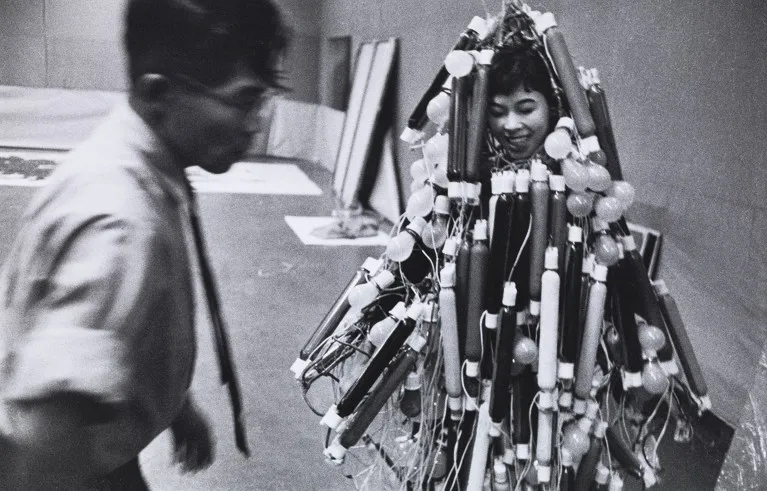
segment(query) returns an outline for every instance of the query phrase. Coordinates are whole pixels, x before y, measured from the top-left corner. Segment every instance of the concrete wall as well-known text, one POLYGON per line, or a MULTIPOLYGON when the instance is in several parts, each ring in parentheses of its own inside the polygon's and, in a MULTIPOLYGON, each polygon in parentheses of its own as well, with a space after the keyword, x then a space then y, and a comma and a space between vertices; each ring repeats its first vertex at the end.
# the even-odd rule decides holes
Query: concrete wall
MULTIPOLYGON (((670 3, 656 0, 547 0, 530 4, 555 13, 577 64, 599 68, 608 96, 625 178, 637 186, 638 198, 631 218, 665 233, 664 259, 661 271, 678 302, 712 387, 718 412, 731 421, 736 420, 753 376, 767 330, 767 262, 763 259, 767 230, 767 147, 764 134, 767 111, 763 87, 767 74, 767 6, 759 0, 684 0, 670 3)), ((444 55, 473 15, 483 15, 483 3, 499 9, 500 2, 425 0, 416 3, 403 0, 324 0, 322 36, 351 35, 358 42, 392 36, 400 38, 397 134, 440 65, 444 55)), ((418 157, 401 144, 397 150, 404 190, 409 189, 409 164, 418 157)))
MULTIPOLYGON (((51 87, 80 89, 125 90, 125 63, 121 45, 124 0, 0 0, 0 85, 15 85, 29 87, 51 87)), ((285 67, 289 83, 294 91, 287 97, 307 102, 316 102, 318 98, 317 82, 320 51, 320 2, 301 0, 279 0, 287 21, 292 27, 294 36, 285 67)))
POLYGON ((124 89, 124 65, 120 46, 121 20, 123 0, 1 0, 0 5, 0 84, 36 87, 51 87, 116 90, 124 89))

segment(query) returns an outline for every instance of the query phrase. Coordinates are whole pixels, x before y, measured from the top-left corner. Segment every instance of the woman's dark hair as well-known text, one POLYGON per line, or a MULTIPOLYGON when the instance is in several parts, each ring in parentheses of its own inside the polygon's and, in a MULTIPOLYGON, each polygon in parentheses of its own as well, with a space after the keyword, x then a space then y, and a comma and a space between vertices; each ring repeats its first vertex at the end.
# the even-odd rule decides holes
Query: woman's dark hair
POLYGON ((235 66, 242 62, 271 87, 280 87, 280 60, 288 41, 288 33, 279 10, 270 0, 128 0, 126 12, 124 42, 127 53, 129 77, 132 83, 144 73, 182 74, 211 85, 223 82, 230 77, 235 66))
POLYGON ((557 116, 559 109, 559 101, 552 83, 552 78, 547 65, 540 50, 531 43, 525 43, 512 46, 499 48, 495 52, 490 70, 489 81, 489 91, 491 96, 499 94, 508 94, 512 92, 518 87, 522 86, 525 90, 540 92, 545 98, 549 105, 551 112, 550 120, 552 125, 556 123, 557 116))

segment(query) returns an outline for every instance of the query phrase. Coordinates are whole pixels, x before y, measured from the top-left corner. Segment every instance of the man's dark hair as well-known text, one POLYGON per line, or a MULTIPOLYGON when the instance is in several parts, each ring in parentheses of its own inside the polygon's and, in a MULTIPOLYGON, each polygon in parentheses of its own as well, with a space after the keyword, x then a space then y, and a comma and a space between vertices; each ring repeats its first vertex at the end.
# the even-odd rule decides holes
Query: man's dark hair
POLYGON ((547 101, 551 110, 555 125, 559 102, 555 94, 550 72, 541 52, 531 42, 497 49, 492 60, 489 79, 489 90, 491 95, 504 94, 509 94, 520 86, 529 91, 536 91, 541 93, 547 101))
POLYGON ((279 9, 269 0, 129 0, 126 11, 124 42, 128 60, 128 71, 131 82, 135 82, 144 73, 158 73, 169 75, 182 74, 211 85, 226 81, 237 63, 243 63, 270 86, 281 87, 280 58, 287 45, 288 34, 279 9))

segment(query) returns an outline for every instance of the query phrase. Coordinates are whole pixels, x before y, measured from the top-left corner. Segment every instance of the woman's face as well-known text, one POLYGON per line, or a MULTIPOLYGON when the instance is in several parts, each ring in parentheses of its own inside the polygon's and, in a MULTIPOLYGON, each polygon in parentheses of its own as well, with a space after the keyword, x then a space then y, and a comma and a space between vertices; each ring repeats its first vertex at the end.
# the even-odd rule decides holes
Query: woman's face
POLYGON ((549 105, 544 96, 538 91, 529 91, 520 85, 508 94, 496 94, 490 98, 488 112, 488 125, 493 135, 501 144, 511 158, 518 160, 530 158, 541 146, 549 132, 550 127, 549 114, 549 105))

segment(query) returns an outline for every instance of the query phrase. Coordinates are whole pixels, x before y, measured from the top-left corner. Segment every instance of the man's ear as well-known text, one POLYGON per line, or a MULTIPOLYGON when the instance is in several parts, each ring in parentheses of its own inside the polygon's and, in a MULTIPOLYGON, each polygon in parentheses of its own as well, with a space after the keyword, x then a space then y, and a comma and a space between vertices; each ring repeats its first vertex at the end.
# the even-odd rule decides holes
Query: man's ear
POLYGON ((142 117, 146 121, 151 124, 159 124, 164 118, 169 105, 169 97, 171 86, 170 81, 165 75, 154 73, 146 73, 137 78, 133 84, 130 97, 130 104, 142 117))
POLYGON ((144 103, 153 103, 160 102, 167 94, 170 87, 170 82, 165 75, 154 73, 147 73, 141 75, 136 81, 134 85, 134 91, 144 103))

